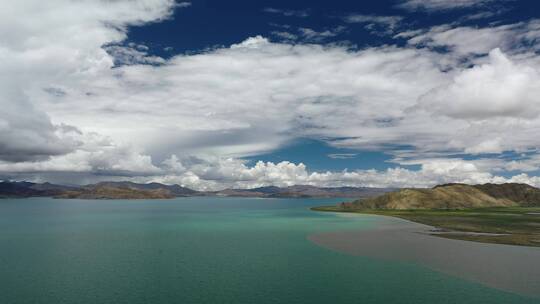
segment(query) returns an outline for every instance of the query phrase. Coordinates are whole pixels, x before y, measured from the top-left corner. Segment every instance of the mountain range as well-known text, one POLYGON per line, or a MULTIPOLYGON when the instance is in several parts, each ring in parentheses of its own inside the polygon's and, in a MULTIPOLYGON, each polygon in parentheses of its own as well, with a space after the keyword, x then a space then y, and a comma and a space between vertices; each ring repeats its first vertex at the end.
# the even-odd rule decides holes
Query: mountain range
POLYGON ((35 197, 45 197, 91 199, 164 199, 177 197, 196 196, 260 197, 275 198, 330 198, 334 197, 351 198, 364 198, 382 194, 396 189, 388 188, 348 187, 333 187, 325 188, 306 185, 298 185, 286 187, 271 186, 248 189, 226 189, 218 191, 198 191, 177 185, 167 185, 159 183, 151 183, 143 184, 126 181, 116 182, 103 182, 81 186, 68 186, 45 183, 17 182, 5 181, 0 183, 0 198, 35 197))
POLYGON ((478 185, 456 184, 447 184, 436 186, 430 189, 426 189, 408 188, 386 193, 375 197, 365 198, 339 205, 344 209, 390 209, 397 210, 420 209, 457 209, 491 207, 534 206, 540 206, 540 189, 531 186, 526 184, 510 183, 504 184, 486 184, 478 185))

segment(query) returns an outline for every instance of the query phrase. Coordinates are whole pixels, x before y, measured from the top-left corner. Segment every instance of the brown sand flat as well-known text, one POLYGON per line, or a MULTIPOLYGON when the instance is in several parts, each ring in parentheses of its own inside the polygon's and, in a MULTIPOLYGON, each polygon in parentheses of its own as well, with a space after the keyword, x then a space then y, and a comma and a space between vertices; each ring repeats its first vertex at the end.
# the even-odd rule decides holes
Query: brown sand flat
POLYGON ((309 235, 308 239, 316 244, 329 249, 353 255, 416 263, 437 271, 480 283, 490 287, 529 296, 540 297, 540 248, 481 243, 441 238, 430 235, 433 227, 407 221, 402 219, 372 215, 356 215, 366 217, 376 217, 381 220, 374 229, 354 231, 323 233, 309 235))

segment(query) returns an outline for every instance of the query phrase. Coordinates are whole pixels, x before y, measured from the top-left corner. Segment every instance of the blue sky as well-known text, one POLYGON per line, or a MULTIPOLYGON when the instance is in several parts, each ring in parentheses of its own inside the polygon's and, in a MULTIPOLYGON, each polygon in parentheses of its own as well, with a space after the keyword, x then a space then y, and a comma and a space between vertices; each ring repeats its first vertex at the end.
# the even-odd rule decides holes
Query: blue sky
POLYGON ((461 24, 477 26, 486 26, 492 23, 508 23, 517 22, 540 17, 540 4, 536 1, 519 0, 513 1, 487 1, 486 6, 438 11, 407 11, 395 6, 400 2, 393 0, 367 1, 221 1, 200 1, 194 0, 188 9, 176 9, 172 19, 161 22, 132 27, 127 40, 151 46, 154 53, 164 56, 169 56, 180 53, 198 52, 216 46, 226 46, 242 41, 247 37, 262 35, 277 41, 282 40, 271 33, 284 30, 279 26, 291 26, 294 32, 296 28, 310 28, 320 32, 342 26, 348 27, 334 37, 326 38, 325 43, 341 42, 346 41, 359 47, 374 46, 397 42, 387 36, 373 34, 364 27, 370 23, 353 24, 345 22, 343 18, 350 15, 361 14, 377 16, 398 16, 403 18, 403 23, 419 28, 451 23, 455 22, 464 16, 493 11, 498 14, 490 17, 461 22, 461 24), (282 13, 269 13, 268 9, 282 10, 282 13), (163 52, 164 47, 174 47, 171 52, 163 52))
POLYGON ((284 161, 290 161, 296 163, 303 163, 309 168, 316 171, 356 169, 372 169, 383 170, 397 165, 390 162, 392 157, 384 153, 377 151, 365 151, 354 149, 339 148, 333 147, 321 141, 309 139, 298 139, 272 152, 246 157, 252 163, 259 161, 278 163, 284 161))
POLYGON ((7 179, 79 183, 112 180, 175 183, 199 189, 284 185, 425 187, 447 182, 522 182, 540 186, 540 138, 540 56, 540 5, 537 1, 497 0, 271 1, 188 1, 156 0, 80 1, 56 0, 44 2, 29 0, 0 8, 1 47, 0 84, 0 178, 7 179))
MULTIPOLYGON (((342 17, 352 12, 357 12, 371 14, 394 14, 397 10, 392 8, 392 1, 377 1, 362 3, 352 3, 353 1, 248 1, 192 1, 192 6, 187 10, 177 10, 173 19, 150 25, 131 29, 129 36, 133 41, 152 45, 160 46, 173 46, 175 52, 197 52, 206 48, 218 45, 230 45, 243 40, 247 37, 262 35, 270 38, 272 32, 283 30, 278 26, 308 27, 320 31, 337 27, 344 24, 342 17), (268 9, 284 10, 284 13, 269 13, 268 9), (288 11, 294 15, 284 15, 288 11)), ((375 43, 379 45, 380 41, 365 31, 351 28, 347 32, 333 38, 329 41, 349 40, 360 45, 375 43)))

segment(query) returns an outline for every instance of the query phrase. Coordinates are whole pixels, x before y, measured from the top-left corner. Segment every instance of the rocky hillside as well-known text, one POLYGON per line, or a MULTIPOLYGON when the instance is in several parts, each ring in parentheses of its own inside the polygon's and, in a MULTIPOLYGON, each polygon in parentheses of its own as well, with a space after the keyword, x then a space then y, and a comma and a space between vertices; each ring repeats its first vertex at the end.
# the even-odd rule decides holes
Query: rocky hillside
POLYGON ((172 185, 167 185, 159 183, 146 183, 146 184, 130 182, 126 181, 120 182, 101 182, 93 186, 103 187, 103 186, 115 188, 125 188, 139 190, 166 190, 172 195, 176 197, 189 196, 197 195, 199 192, 176 184, 172 185))
POLYGON ((507 183, 509 184, 488 184, 480 185, 450 184, 442 185, 429 189, 404 189, 397 191, 384 194, 376 197, 364 199, 360 199, 351 203, 344 203, 340 206, 345 209, 393 209, 397 210, 414 209, 457 209, 491 207, 530 206, 540 206, 540 189, 524 184, 507 183))
POLYGON ((508 183, 506 184, 490 184, 476 185, 475 187, 480 190, 486 193, 495 198, 500 199, 508 199, 512 201, 517 203, 522 206, 540 206, 540 189, 531 186, 527 184, 508 183))
POLYGON ((145 190, 123 187, 113 187, 105 185, 95 185, 97 186, 84 187, 76 190, 66 191, 61 194, 56 196, 56 198, 81 199, 169 199, 174 197, 171 192, 165 189, 145 190))

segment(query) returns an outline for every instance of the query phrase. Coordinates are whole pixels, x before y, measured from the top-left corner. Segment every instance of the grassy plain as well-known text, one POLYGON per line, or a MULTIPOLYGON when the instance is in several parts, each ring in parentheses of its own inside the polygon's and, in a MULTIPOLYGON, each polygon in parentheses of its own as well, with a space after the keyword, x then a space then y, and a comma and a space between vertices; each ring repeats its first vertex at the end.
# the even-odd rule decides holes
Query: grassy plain
POLYGON ((505 207, 449 210, 429 209, 399 210, 377 209, 350 209, 337 206, 325 206, 311 208, 315 211, 338 212, 369 214, 397 217, 437 228, 442 231, 432 234, 441 237, 479 242, 540 247, 540 207, 505 207))

